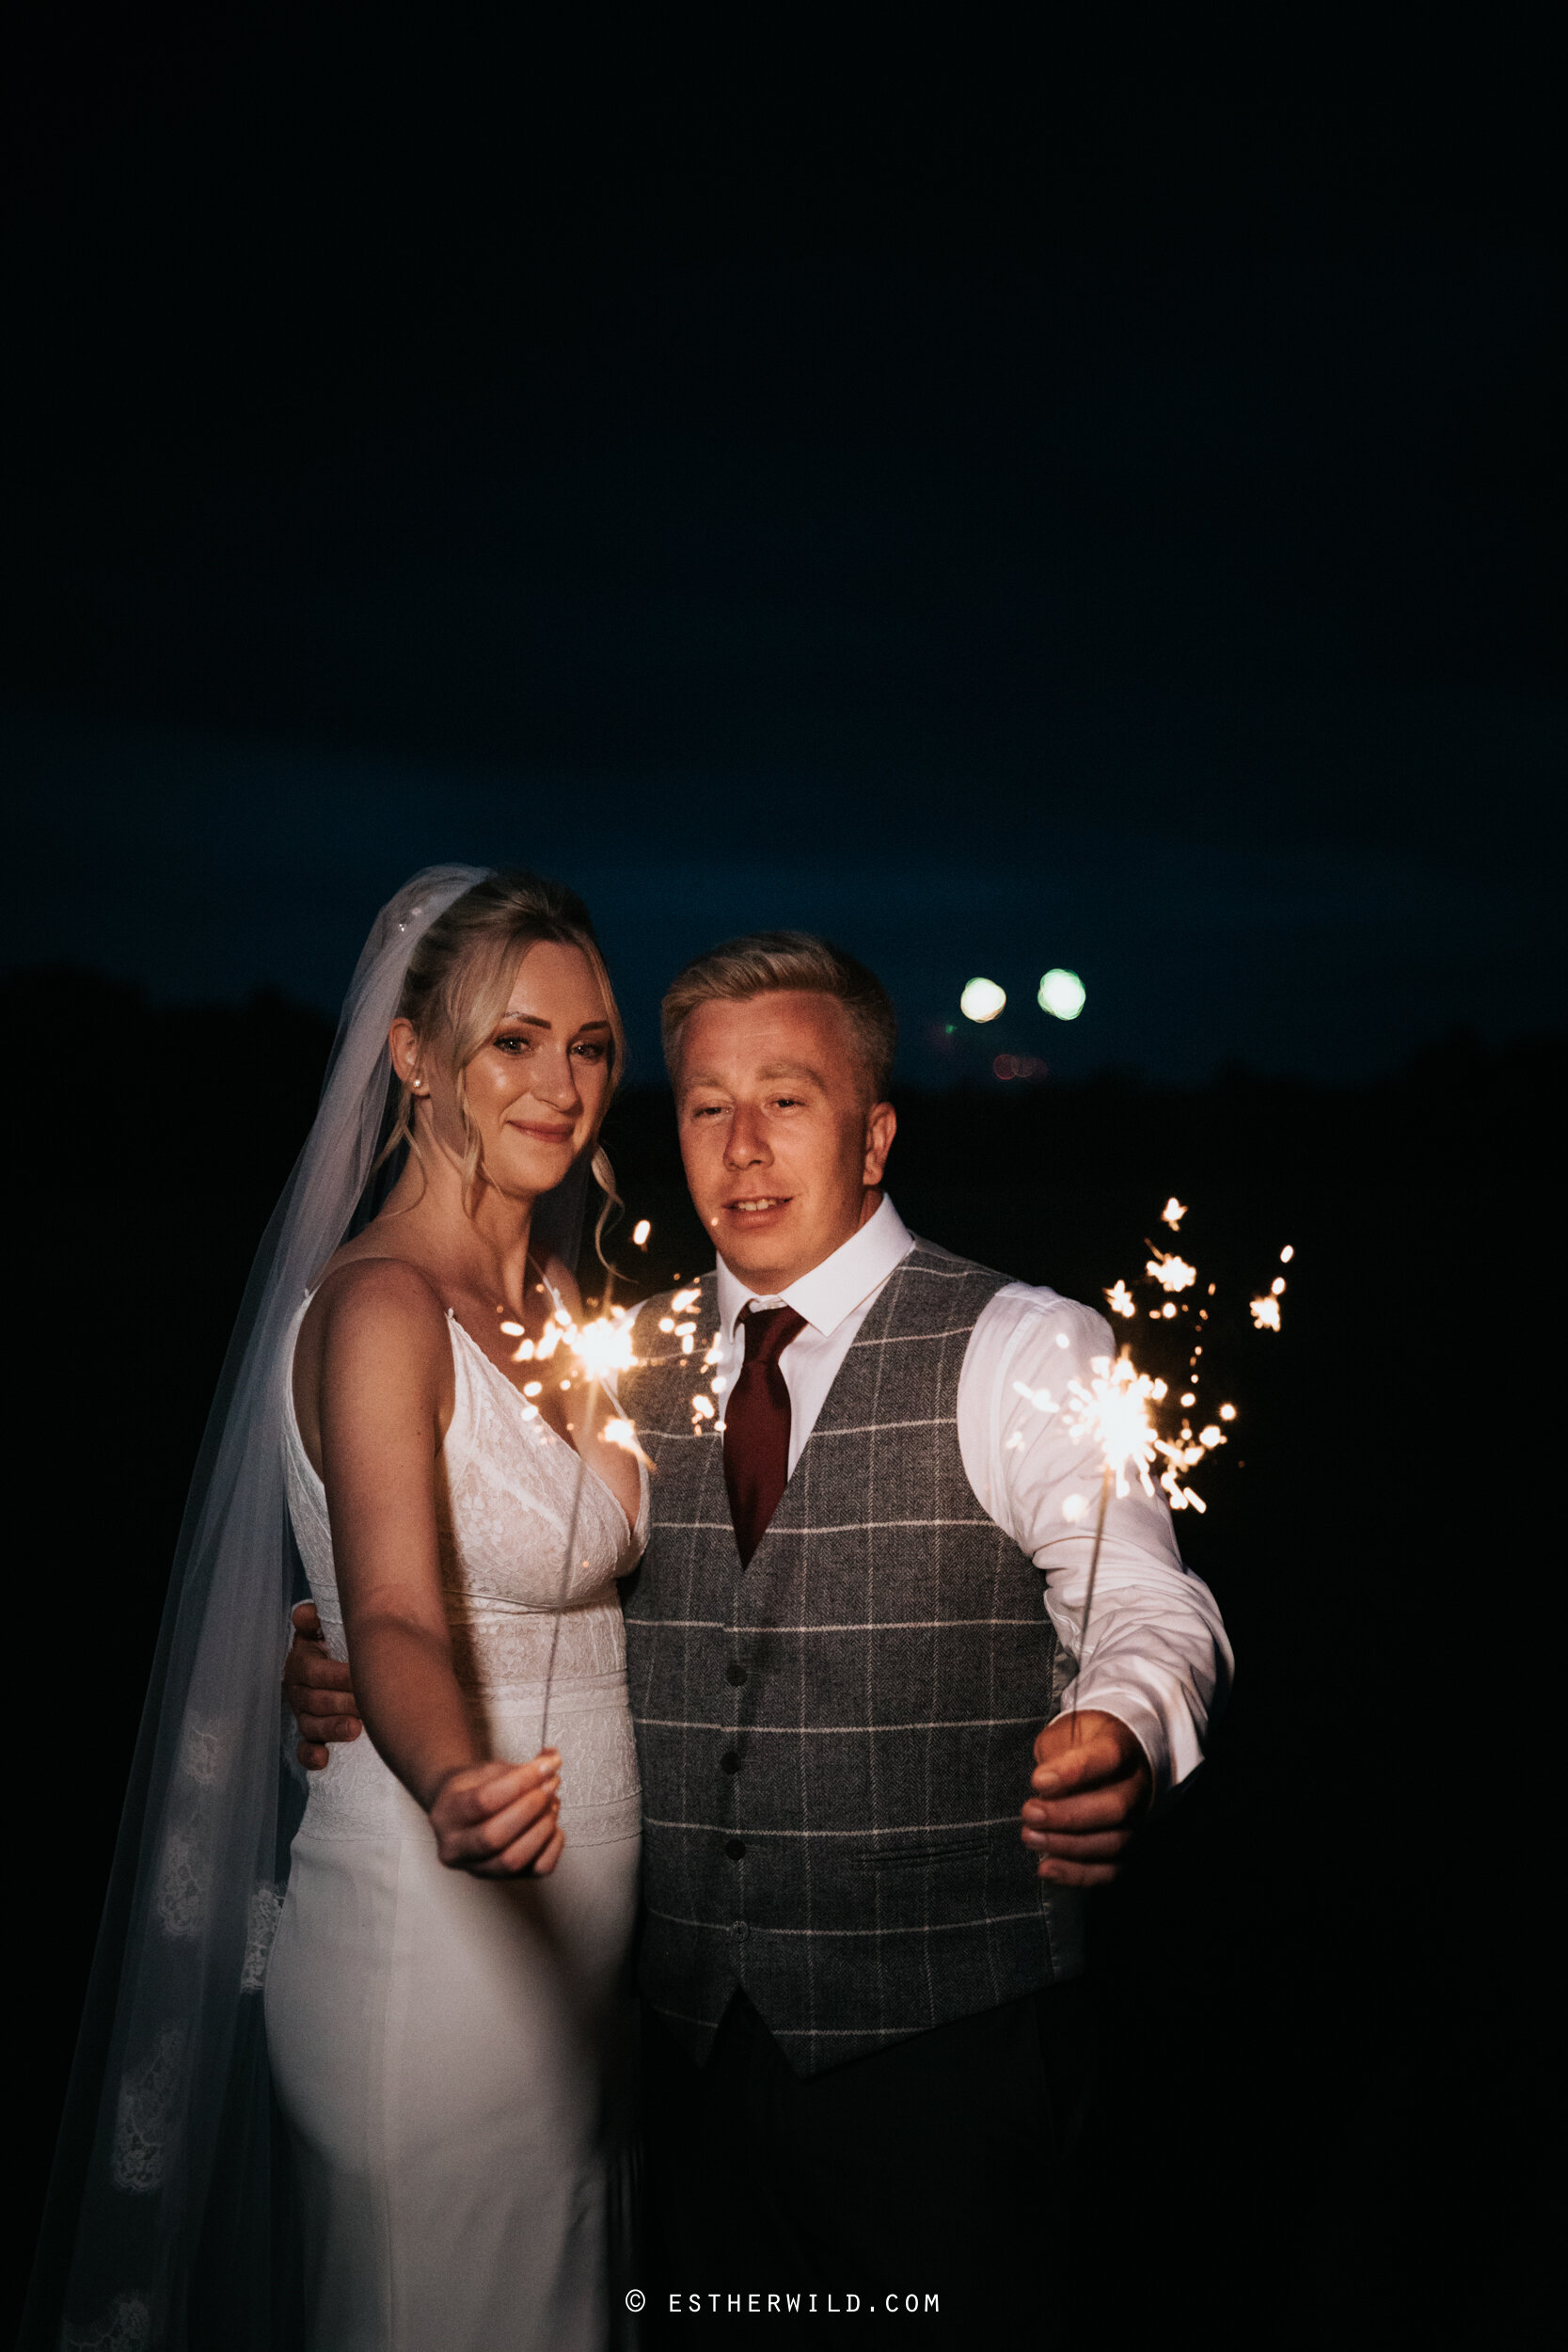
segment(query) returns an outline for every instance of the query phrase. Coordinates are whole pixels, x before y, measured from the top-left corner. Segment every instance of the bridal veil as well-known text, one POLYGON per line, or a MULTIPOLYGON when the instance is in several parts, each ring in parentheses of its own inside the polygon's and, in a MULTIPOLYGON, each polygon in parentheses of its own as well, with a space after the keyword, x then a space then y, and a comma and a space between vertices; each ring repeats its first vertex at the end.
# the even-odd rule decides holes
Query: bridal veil
MULTIPOLYGON (((391 1071, 387 1038, 417 940, 487 869, 449 865, 421 871, 382 909, 353 975, 312 1129, 261 1244, 230 1343, 190 1490, 137 1743, 21 2343, 26 2352, 266 2352, 291 2331, 287 2173, 276 2135, 260 1998, 299 1803, 279 1688, 291 1601, 299 1596, 279 1450, 284 1335, 302 1296, 360 1213, 388 1120, 391 1071)), ((541 1208, 548 1244, 573 1255, 586 1170, 580 1168, 541 1208)))

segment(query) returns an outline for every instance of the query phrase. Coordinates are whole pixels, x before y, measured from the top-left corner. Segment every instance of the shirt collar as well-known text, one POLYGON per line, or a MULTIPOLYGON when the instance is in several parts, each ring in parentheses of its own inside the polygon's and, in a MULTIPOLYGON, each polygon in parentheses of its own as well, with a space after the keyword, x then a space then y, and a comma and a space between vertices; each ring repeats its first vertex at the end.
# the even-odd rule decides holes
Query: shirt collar
POLYGON ((716 1266, 721 1333, 726 1345, 733 1342, 736 1321, 751 1301, 791 1305, 821 1336, 831 1335, 850 1312, 874 1292, 913 1247, 913 1239, 886 1195, 871 1217, 832 1254, 781 1294, 764 1295, 745 1287, 721 1256, 716 1266))

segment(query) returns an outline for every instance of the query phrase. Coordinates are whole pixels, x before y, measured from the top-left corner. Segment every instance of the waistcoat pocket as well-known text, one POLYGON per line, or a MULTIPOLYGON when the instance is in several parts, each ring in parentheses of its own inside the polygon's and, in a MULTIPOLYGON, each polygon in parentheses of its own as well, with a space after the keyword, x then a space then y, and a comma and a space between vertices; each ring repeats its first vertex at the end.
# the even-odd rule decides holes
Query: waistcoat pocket
POLYGON ((972 1862, 989 1855, 992 1842, 984 1833, 967 1830, 946 1839, 922 1831, 918 1839, 901 1840, 877 1839, 858 1857, 861 1867, 879 1872, 911 1872, 937 1868, 944 1865, 972 1862))

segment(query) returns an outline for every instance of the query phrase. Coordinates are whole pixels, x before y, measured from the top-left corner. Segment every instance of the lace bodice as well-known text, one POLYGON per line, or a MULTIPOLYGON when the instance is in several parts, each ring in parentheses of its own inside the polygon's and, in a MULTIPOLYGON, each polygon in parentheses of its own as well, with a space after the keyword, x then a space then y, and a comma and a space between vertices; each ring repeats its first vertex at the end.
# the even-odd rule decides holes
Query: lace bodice
MULTIPOLYGON (((547 1733, 562 1754, 562 1820, 569 1836, 624 1836, 637 1826, 638 1782, 625 1692, 625 1637, 615 1578, 629 1571, 647 1540, 647 1471, 640 1469, 640 1506, 634 1528, 604 1481, 535 1413, 524 1419, 524 1399, 449 1311, 455 1389, 454 1412, 437 1462, 437 1508, 443 1588, 457 1674, 495 1753, 517 1758, 536 1751, 545 1684, 555 1646, 547 1733), (577 1527, 570 1578, 562 1570, 576 1499, 577 1527)), ((307 1298, 284 1349, 283 1451, 290 1516, 331 1654, 346 1657, 325 1489, 304 1449, 293 1403, 292 1357, 307 1298)), ((316 1836, 384 1834, 397 1818, 421 1817, 366 1739, 334 1749, 328 1770, 313 1776, 303 1834, 316 1836)))

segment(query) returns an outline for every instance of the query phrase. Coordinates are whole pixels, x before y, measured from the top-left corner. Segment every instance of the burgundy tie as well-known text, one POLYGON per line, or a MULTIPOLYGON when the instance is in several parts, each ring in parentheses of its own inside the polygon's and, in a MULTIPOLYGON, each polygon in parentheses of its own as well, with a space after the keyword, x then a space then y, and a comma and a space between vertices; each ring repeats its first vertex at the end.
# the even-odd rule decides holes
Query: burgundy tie
POLYGON ((745 1361, 725 1402, 723 1460, 736 1537, 742 1565, 748 1565, 769 1524, 787 1482, 790 1432, 790 1398, 779 1360, 784 1350, 804 1327, 805 1318, 787 1305, 761 1311, 749 1304, 738 1320, 745 1341, 745 1361))

